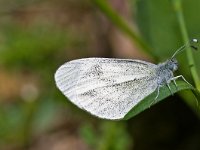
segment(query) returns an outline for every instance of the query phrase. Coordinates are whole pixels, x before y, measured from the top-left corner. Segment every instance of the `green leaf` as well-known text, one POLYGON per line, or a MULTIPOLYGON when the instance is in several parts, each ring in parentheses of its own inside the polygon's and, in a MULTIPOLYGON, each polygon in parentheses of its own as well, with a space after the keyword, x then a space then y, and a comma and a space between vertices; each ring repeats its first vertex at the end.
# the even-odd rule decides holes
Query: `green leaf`
MULTIPOLYGON (((151 94, 142 100, 134 107, 127 113, 123 119, 124 120, 131 119, 129 118, 133 117, 138 114, 154 105, 162 100, 163 100, 168 97, 171 96, 171 93, 168 87, 166 86, 164 86, 160 88, 160 92, 158 97, 156 101, 155 98, 157 94, 157 90, 155 91, 151 94)), ((175 85, 171 81, 170 85, 172 93, 176 93, 183 90, 192 90, 192 91, 198 100, 200 99, 200 93, 194 88, 186 83, 187 82, 181 81, 177 81, 177 89, 175 85)))

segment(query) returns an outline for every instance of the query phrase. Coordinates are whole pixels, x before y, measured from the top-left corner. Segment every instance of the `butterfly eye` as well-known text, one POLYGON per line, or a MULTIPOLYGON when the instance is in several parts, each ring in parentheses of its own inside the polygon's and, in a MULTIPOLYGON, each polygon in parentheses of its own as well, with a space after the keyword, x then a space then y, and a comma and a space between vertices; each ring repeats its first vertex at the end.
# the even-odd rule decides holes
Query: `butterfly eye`
POLYGON ((168 68, 169 69, 174 72, 175 71, 178 69, 178 64, 177 60, 173 58, 173 60, 172 58, 169 62, 168 60, 168 66, 167 64, 168 68))
POLYGON ((173 70, 174 71, 176 71, 178 68, 178 63, 176 63, 175 65, 174 63, 173 70))

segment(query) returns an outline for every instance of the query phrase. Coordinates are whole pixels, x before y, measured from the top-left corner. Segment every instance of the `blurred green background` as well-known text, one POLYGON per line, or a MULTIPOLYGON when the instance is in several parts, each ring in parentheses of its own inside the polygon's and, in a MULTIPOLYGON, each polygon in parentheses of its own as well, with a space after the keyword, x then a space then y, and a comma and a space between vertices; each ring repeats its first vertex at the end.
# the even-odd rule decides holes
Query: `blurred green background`
MULTIPOLYGON (((69 60, 87 57, 111 57, 140 59, 157 63, 164 61, 172 55, 174 51, 184 43, 184 36, 182 35, 177 16, 177 12, 175 4, 178 1, 182 4, 183 13, 189 38, 200 38, 200 15, 199 17, 200 4, 199 0, 128 0, 124 1, 118 0, 113 0, 107 1, 111 8, 119 14, 137 33, 141 35, 141 40, 149 47, 148 51, 139 46, 130 35, 128 31, 124 32, 119 26, 119 22, 115 22, 116 16, 106 17, 110 14, 104 10, 97 0, 0 0, 0 150, 118 150, 200 150, 200 127, 199 114, 194 98, 189 91, 185 91, 170 97, 133 118, 127 121, 108 121, 96 118, 85 112, 79 109, 67 100, 59 90, 55 87, 54 76, 55 71, 60 65, 69 60)), ((186 54, 184 53, 178 56, 180 65, 177 74, 182 74, 193 84, 192 78, 187 61, 186 54)), ((200 74, 200 51, 193 52, 198 73, 200 74)))

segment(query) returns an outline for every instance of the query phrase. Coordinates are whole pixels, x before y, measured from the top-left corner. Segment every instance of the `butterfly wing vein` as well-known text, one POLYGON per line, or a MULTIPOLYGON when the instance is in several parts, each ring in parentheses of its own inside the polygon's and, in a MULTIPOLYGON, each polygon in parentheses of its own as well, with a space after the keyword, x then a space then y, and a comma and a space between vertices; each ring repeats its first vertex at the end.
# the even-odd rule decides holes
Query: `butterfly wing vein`
POLYGON ((84 59, 80 59, 71 61, 66 63, 60 67, 57 71, 55 75, 56 85, 69 100, 79 107, 87 111, 96 116, 101 118, 112 119, 122 119, 127 113, 129 111, 143 99, 154 91, 155 91, 157 87, 157 83, 155 71, 156 65, 143 61, 138 60, 120 59, 98 58, 88 58, 84 59))

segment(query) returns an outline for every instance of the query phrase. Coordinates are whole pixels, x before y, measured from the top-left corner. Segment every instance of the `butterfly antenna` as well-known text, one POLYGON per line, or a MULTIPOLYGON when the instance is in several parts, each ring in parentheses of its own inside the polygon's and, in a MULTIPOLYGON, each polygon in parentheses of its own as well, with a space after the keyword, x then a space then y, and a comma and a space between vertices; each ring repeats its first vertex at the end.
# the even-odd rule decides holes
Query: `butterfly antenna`
POLYGON ((186 44, 182 46, 177 50, 176 51, 172 56, 171 59, 173 59, 176 55, 184 50, 185 50, 185 48, 190 46, 192 48, 195 50, 199 49, 195 46, 191 44, 194 43, 198 43, 198 40, 197 39, 193 39, 187 43, 186 44))

